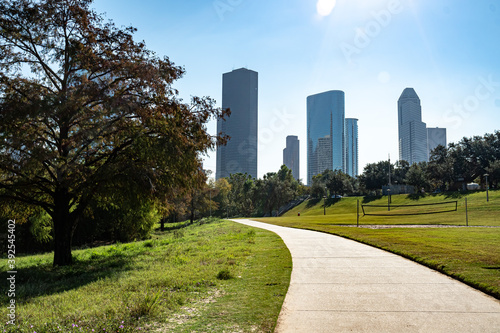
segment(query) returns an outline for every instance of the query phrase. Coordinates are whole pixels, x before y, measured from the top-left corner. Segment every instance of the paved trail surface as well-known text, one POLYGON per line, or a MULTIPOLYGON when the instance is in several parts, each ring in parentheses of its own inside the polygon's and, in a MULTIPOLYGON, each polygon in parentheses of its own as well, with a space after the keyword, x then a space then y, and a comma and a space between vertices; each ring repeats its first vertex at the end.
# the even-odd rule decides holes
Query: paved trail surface
POLYGON ((393 254, 346 239, 318 232, 281 227, 248 220, 233 220, 236 222, 273 231, 281 237, 289 249, 293 259, 293 267, 290 286, 281 311, 276 332, 280 333, 347 332, 470 332, 479 333, 489 332, 500 333, 500 301, 433 270, 393 254))

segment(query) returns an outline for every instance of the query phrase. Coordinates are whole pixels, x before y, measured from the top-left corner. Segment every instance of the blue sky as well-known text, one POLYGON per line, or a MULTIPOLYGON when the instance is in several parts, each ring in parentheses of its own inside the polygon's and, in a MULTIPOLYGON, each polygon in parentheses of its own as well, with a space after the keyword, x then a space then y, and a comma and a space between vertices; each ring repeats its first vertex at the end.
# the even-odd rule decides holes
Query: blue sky
MULTIPOLYGON (((385 160, 389 153, 393 161, 398 159, 397 126, 397 101, 404 88, 413 87, 421 99, 423 120, 430 127, 445 127, 448 131, 448 142, 455 142, 466 136, 482 135, 500 129, 500 0, 279 0, 186 0, 182 1, 158 0, 96 0, 93 5, 97 12, 104 13, 119 26, 131 25, 137 28, 136 39, 145 41, 148 48, 184 67, 187 74, 174 85, 186 101, 192 96, 210 96, 221 102, 222 74, 238 68, 245 67, 259 72, 259 140, 258 173, 260 177, 267 172, 277 171, 282 163, 282 153, 287 135, 298 135, 301 143, 301 178, 306 179, 306 96, 328 90, 344 90, 346 97, 346 117, 359 118, 359 161, 361 174, 365 164, 385 160)), ((204 168, 215 171, 215 151, 205 158, 204 168)), ((216 124, 212 121, 208 127, 210 133, 216 134, 216 124)))

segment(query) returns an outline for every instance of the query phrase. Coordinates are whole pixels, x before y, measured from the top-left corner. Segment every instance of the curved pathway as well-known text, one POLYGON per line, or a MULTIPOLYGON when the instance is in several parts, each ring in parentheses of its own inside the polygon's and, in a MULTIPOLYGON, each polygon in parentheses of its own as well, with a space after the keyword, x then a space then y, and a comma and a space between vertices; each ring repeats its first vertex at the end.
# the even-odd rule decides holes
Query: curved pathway
POLYGON ((293 264, 290 286, 279 317, 276 332, 414 332, 500 332, 500 301, 433 270, 388 252, 339 237, 317 232, 283 227, 247 220, 232 220, 236 222, 273 231, 281 237, 291 252, 293 264))

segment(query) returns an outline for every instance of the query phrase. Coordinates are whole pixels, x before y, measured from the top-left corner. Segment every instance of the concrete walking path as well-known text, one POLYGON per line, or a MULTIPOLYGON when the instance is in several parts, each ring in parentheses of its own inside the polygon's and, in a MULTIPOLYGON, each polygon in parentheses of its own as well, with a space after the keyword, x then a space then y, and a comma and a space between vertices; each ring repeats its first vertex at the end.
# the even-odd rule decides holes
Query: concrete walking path
POLYGON ((318 232, 283 227, 247 220, 232 220, 239 223, 272 231, 281 237, 290 251, 293 259, 293 267, 290 285, 278 321, 276 332, 385 332, 500 332, 500 301, 433 270, 391 253, 339 237, 318 232))

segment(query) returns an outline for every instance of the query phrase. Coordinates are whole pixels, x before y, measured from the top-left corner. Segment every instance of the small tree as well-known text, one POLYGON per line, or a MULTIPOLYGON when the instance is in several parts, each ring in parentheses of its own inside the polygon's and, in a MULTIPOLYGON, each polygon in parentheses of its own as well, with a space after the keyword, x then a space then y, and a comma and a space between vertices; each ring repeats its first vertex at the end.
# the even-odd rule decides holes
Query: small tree
POLYGON ((226 178, 219 178, 215 183, 216 195, 214 200, 218 205, 218 215, 222 217, 227 216, 228 212, 229 204, 229 197, 231 190, 231 186, 226 178))
POLYGON ((313 182, 311 186, 311 194, 314 198, 319 199, 320 199, 325 196, 326 196, 326 190, 325 188, 326 186, 322 178, 322 174, 318 174, 318 175, 313 176, 313 182))

